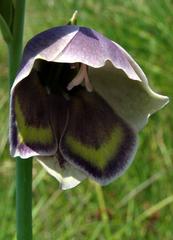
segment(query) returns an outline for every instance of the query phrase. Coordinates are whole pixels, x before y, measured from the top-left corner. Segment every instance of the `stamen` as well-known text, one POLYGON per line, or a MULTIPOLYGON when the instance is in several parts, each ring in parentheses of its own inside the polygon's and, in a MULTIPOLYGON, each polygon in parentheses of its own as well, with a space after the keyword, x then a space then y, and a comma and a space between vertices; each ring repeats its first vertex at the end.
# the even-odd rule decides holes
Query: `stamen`
POLYGON ((70 66, 71 69, 78 69, 79 67, 79 63, 71 63, 70 66))
POLYGON ((45 87, 46 89, 47 94, 50 95, 51 92, 49 88, 47 87, 45 87))
POLYGON ((86 88, 88 92, 92 92, 93 91, 93 87, 89 79, 88 74, 86 74, 84 80, 86 81, 84 83, 86 88))
POLYGON ((93 89, 93 87, 88 77, 87 66, 88 65, 82 64, 81 65, 79 72, 77 74, 68 85, 67 88, 67 90, 71 90, 72 88, 81 84, 82 84, 83 80, 84 82, 84 84, 88 92, 91 92, 93 89))
POLYGON ((77 86, 82 83, 85 75, 85 72, 84 65, 82 64, 80 69, 76 76, 72 79, 72 81, 68 84, 67 89, 70 90, 75 86, 77 86))

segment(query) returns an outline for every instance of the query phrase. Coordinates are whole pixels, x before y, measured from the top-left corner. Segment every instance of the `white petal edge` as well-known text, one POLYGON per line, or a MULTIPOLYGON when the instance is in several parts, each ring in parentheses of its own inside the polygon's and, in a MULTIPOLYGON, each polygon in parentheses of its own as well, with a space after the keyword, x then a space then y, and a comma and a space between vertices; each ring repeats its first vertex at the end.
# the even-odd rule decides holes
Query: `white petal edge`
POLYGON ((80 184, 80 182, 84 180, 86 177, 86 175, 79 170, 75 168, 71 165, 68 163, 66 163, 64 169, 60 168, 57 158, 54 156, 50 157, 40 156, 35 159, 44 167, 44 168, 47 172, 55 178, 57 179, 60 184, 60 188, 63 190, 71 189, 80 184))
MULTIPOLYGON (((134 60, 127 51, 123 48, 117 43, 113 41, 112 41, 114 44, 118 46, 121 50, 127 57, 129 62, 139 77, 143 86, 145 89, 149 94, 149 95, 157 100, 158 100, 159 104, 159 106, 158 104, 159 109, 164 107, 169 101, 169 98, 166 96, 158 94, 151 89, 148 83, 148 80, 145 74, 142 70, 141 68, 134 60)), ((156 112, 154 111, 149 114, 148 113, 148 118, 152 113, 156 112)))

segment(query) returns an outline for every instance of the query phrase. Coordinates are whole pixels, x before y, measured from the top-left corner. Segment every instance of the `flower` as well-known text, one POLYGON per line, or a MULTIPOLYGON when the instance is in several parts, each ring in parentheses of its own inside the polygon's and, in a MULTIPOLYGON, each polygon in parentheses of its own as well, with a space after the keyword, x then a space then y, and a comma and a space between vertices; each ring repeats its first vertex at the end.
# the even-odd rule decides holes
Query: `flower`
POLYGON ((148 84, 146 76, 138 65, 122 47, 94 30, 84 27, 73 25, 67 25, 50 29, 35 36, 28 42, 24 50, 21 66, 11 89, 10 106, 10 154, 15 157, 19 156, 24 159, 35 155, 38 160, 50 174, 57 178, 61 185, 62 189, 67 189, 75 186, 88 176, 102 184, 107 184, 122 174, 133 160, 137 147, 137 135, 147 122, 149 116, 162 107, 168 102, 168 98, 152 91, 148 84))

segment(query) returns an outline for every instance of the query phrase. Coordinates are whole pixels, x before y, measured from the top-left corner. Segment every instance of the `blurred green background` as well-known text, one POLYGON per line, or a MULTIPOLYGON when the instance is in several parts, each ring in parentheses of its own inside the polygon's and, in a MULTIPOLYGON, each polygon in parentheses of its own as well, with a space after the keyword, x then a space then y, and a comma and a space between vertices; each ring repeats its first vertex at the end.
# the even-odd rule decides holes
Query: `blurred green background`
MULTIPOLYGON (((34 161, 33 176, 33 228, 34 240, 81 240, 107 240, 122 239, 139 240, 144 239, 151 240, 158 239, 173 240, 173 113, 173 105, 170 100, 169 105, 151 117, 149 123, 140 134, 140 145, 133 164, 120 179, 101 189, 88 179, 76 188, 66 191, 59 190, 57 181, 47 174, 36 161, 34 161)), ((151 86, 158 92, 169 96, 171 101, 173 95, 173 0, 167 0, 82 0, 78 1, 74 0, 28 0, 26 7, 26 17, 24 35, 24 43, 37 33, 51 27, 65 24, 76 9, 79 11, 78 24, 93 28, 122 45, 134 58, 141 66, 148 77, 151 86)), ((8 58, 5 44, 0 35, 0 159, 1 163, 0 172, 0 240, 9 239, 15 239, 15 160, 9 157, 8 144, 8 58)))

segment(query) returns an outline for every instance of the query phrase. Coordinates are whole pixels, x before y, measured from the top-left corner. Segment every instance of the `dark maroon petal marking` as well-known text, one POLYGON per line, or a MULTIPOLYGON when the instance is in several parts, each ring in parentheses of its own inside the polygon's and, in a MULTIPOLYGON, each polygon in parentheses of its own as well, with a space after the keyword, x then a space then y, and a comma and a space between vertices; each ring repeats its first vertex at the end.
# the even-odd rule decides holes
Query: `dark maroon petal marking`
MULTIPOLYGON (((68 124, 62 137, 60 141, 60 151, 63 157, 70 163, 74 164, 78 168, 94 179, 102 184, 106 184, 121 175, 124 170, 128 167, 136 150, 136 134, 111 108, 96 92, 89 93, 83 88, 78 87, 78 89, 72 91, 71 94, 73 95, 70 102, 69 119, 68 124), (118 144, 118 148, 113 155, 110 155, 108 159, 105 159, 105 165, 103 168, 99 166, 98 159, 94 159, 94 154, 92 161, 89 160, 82 156, 82 152, 78 155, 74 151, 72 147, 68 144, 67 139, 69 136, 81 143, 84 146, 97 150, 101 149, 104 143, 108 141, 111 135, 116 128, 121 129, 123 136, 119 135, 120 141, 118 144)), ((116 150, 117 145, 113 146, 116 150)))

